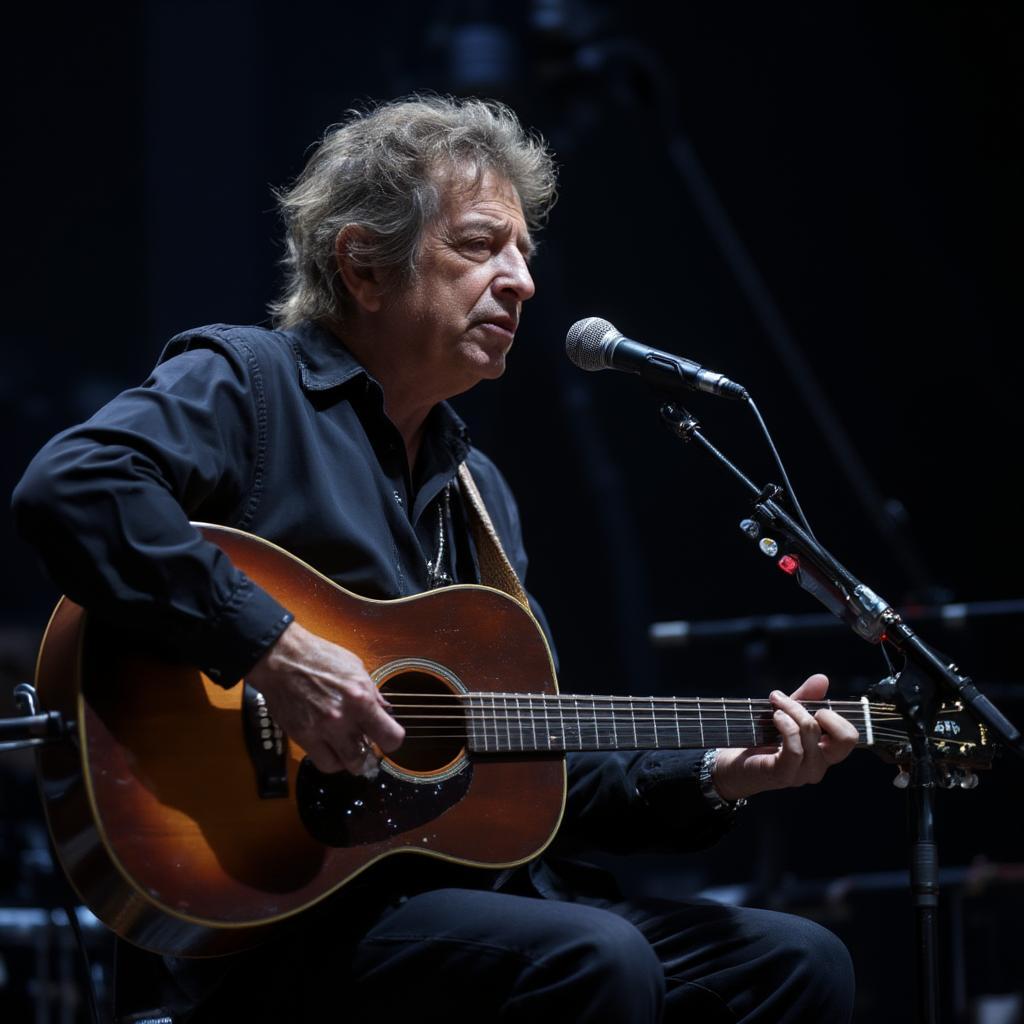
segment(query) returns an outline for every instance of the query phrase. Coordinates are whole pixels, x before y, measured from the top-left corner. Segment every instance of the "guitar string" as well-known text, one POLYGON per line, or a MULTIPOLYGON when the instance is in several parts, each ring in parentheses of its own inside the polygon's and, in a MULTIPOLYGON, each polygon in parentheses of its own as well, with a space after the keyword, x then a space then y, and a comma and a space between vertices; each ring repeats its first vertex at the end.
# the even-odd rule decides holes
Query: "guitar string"
MULTIPOLYGON (((415 731, 414 739, 453 738, 467 735, 466 731, 445 732, 436 730, 432 727, 421 727, 406 730, 407 734, 415 731)), ((894 741, 904 741, 908 739, 906 733, 898 732, 876 731, 873 737, 894 741)), ((586 727, 578 732, 586 736, 599 734, 609 736, 615 735, 609 730, 596 730, 591 727, 586 727)), ((674 732, 657 732, 657 738, 659 742, 667 736, 666 746, 670 745, 674 732)), ((777 733, 771 734, 765 733, 762 738, 773 743, 777 742, 782 736, 777 733)), ((726 736, 724 731, 719 732, 705 730, 702 740, 712 736, 726 736)), ((929 736, 928 739, 938 742, 948 740, 943 736, 929 736)), ((974 748, 976 744, 972 742, 964 742, 958 745, 974 748)), ((655 737, 649 730, 640 730, 641 735, 655 737)), ((693 744, 695 748, 713 745, 702 742, 693 744)), ((569 733, 576 734, 576 729, 561 730, 562 735, 569 733)), ((744 738, 733 731, 729 734, 736 740, 744 738)), ((735 742, 729 746, 737 746, 735 742)), ((623 748, 628 750, 628 744, 623 748)))
MULTIPOLYGON (((706 730, 697 743, 698 733, 693 733, 693 741, 677 747, 673 741, 678 742, 675 731, 654 733, 640 729, 638 738, 648 739, 670 748, 681 749, 688 747, 695 749, 721 745, 730 746, 776 746, 781 738, 781 733, 758 735, 745 742, 745 737, 733 731, 728 734, 724 731, 706 730)), ((407 730, 410 739, 423 740, 465 738, 469 733, 465 730, 447 731, 431 729, 407 730)), ((566 742, 580 742, 581 738, 596 737, 607 737, 611 742, 616 743, 615 732, 591 729, 569 730, 553 733, 554 736, 562 736, 566 742)), ((907 734, 900 732, 875 731, 872 738, 877 742, 905 743, 909 740, 907 734)), ((926 738, 934 742, 948 742, 947 737, 933 735, 926 738)), ((978 744, 964 741, 955 745, 974 750, 978 744)), ((545 742, 537 742, 537 749, 542 749, 548 740, 545 733, 545 742)), ((626 742, 620 749, 630 749, 630 745, 626 742)), ((473 730, 471 735, 481 735, 481 731, 473 730)), ((484 736, 495 735, 482 731, 484 736)), ((526 745, 525 734, 521 744, 526 745)))
MULTIPOLYGON (((416 710, 435 712, 446 710, 433 705, 398 705, 393 707, 393 718, 408 718, 460 720, 467 718, 498 721, 541 720, 551 717, 544 708, 516 707, 504 708, 491 712, 481 708, 472 708, 454 713, 408 714, 404 712, 416 710)), ((594 707, 590 708, 569 708, 590 721, 629 721, 633 719, 664 722, 705 722, 709 724, 728 721, 750 723, 750 714, 731 714, 717 715, 674 713, 669 709, 658 709, 659 713, 654 713, 648 708, 637 709, 644 713, 638 716, 611 709, 594 707)), ((862 713, 840 716, 852 721, 890 722, 900 721, 901 717, 896 715, 868 716, 862 713)), ((763 722, 771 721, 773 715, 758 711, 756 719, 763 722)))
MULTIPOLYGON (((674 730, 654 732, 650 730, 638 729, 637 740, 648 738, 668 747, 679 749, 690 748, 696 749, 719 745, 736 747, 776 745, 782 738, 780 733, 739 734, 733 729, 728 734, 723 730, 705 730, 703 736, 695 732, 686 736, 678 736, 674 730)), ((448 729, 426 728, 406 730, 409 740, 422 740, 471 736, 493 736, 497 734, 492 730, 463 730, 453 726, 448 729)), ((549 735, 571 738, 574 743, 582 737, 600 736, 618 744, 617 733, 591 728, 544 731, 543 739, 536 741, 539 745, 546 746, 549 735)), ((875 742, 905 743, 909 740, 905 733, 874 732, 872 737, 875 742)), ((973 749, 977 747, 976 743, 964 742, 955 745, 973 749)), ((946 737, 933 735, 927 738, 935 742, 943 741, 946 737)), ((858 743, 865 743, 864 734, 858 732, 858 743)), ((618 745, 625 749, 630 749, 630 741, 618 745)), ((524 730, 522 743, 526 743, 529 736, 524 730)))
MULTIPOLYGON (((452 692, 433 694, 383 690, 384 695, 397 697, 452 699, 461 701, 482 699, 499 700, 515 698, 537 700, 545 702, 563 702, 581 700, 620 703, 642 701, 648 707, 651 701, 664 704, 685 703, 700 703, 702 707, 733 704, 742 705, 744 709, 751 703, 768 706, 772 704, 768 698, 720 698, 669 696, 662 697, 617 695, 560 693, 558 694, 482 691, 468 693, 452 692)), ((862 710, 863 702, 859 700, 821 700, 799 702, 806 707, 844 706, 862 710)), ((890 703, 875 703, 869 701, 869 708, 895 712, 896 706, 890 703)))
MULTIPOLYGON (((395 716, 399 722, 408 722, 407 731, 418 730, 418 738, 424 738, 432 730, 448 728, 450 726, 433 724, 440 722, 468 723, 498 726, 542 724, 549 728, 557 722, 554 718, 520 715, 493 716, 481 715, 458 715, 452 716, 420 715, 395 716)), ((636 726, 647 733, 653 728, 653 734, 660 739, 663 733, 671 734, 679 724, 691 728, 696 719, 675 718, 670 719, 635 720, 636 726)), ((611 722, 613 734, 615 724, 624 720, 605 717, 588 718, 568 723, 567 728, 575 731, 596 732, 602 728, 606 733, 611 722)), ((882 739, 894 739, 905 740, 909 738, 906 730, 887 728, 874 723, 873 734, 882 739)), ((720 730, 728 737, 728 723, 720 719, 699 722, 705 735, 720 730)), ((947 735, 930 735, 929 739, 975 746, 975 742, 966 739, 958 740, 947 735)), ((781 734, 768 722, 762 721, 759 725, 766 736, 778 738, 781 734)), ((866 722, 861 718, 859 728, 857 720, 850 720, 860 732, 866 732, 866 722)), ((748 727, 752 724, 748 718, 743 720, 743 727, 748 727)), ((734 722, 733 735, 738 734, 734 722)), ((741 728, 739 735, 744 734, 741 728)), ((557 724, 564 726, 564 722, 557 724)))
MULTIPOLYGON (((466 700, 489 699, 495 711, 514 711, 520 709, 542 711, 552 710, 573 713, 578 710, 587 714, 597 711, 625 714, 685 711, 695 711, 702 716, 738 716, 748 721, 751 711, 774 712, 777 706, 766 700, 743 700, 740 707, 732 708, 722 704, 709 707, 710 698, 611 698, 573 695, 548 698, 542 695, 516 694, 445 694, 399 693, 383 691, 384 698, 397 701, 395 708, 437 708, 463 705, 466 700), (517 707, 508 707, 508 700, 518 701, 517 707), (429 701, 414 704, 404 698, 429 701)), ((865 711, 861 701, 836 701, 800 702, 808 711, 833 710, 840 714, 847 712, 863 715, 865 711)), ((872 720, 902 719, 895 708, 888 705, 870 705, 869 712, 872 720)), ((483 703, 468 705, 473 710, 488 710, 483 703)))
MULTIPOLYGON (((708 727, 731 725, 734 730, 749 728, 752 724, 761 728, 773 727, 771 719, 751 722, 749 718, 740 721, 726 722, 720 719, 710 720, 681 717, 637 719, 618 717, 588 716, 579 718, 575 723, 590 727, 597 725, 618 727, 624 722, 635 722, 639 726, 649 728, 653 726, 659 729, 671 729, 677 725, 688 728, 703 726, 708 727)), ((421 723, 464 722, 522 725, 537 723, 545 724, 556 720, 548 716, 518 715, 498 716, 476 715, 397 715, 393 718, 399 722, 421 723)), ((852 724, 866 729, 868 722, 864 719, 846 719, 852 724)), ((877 732, 880 723, 872 723, 877 732)))
MULTIPOLYGON (((549 727, 556 724, 553 720, 545 722, 541 720, 527 719, 486 719, 472 718, 467 720, 455 719, 449 721, 460 722, 466 721, 477 723, 510 725, 529 724, 538 722, 549 727)), ((566 727, 575 730, 584 729, 590 731, 602 727, 608 732, 608 723, 613 720, 606 720, 597 724, 590 722, 571 723, 566 727)), ((908 738, 908 734, 903 729, 872 729, 874 735, 908 738)), ((437 729, 454 728, 454 726, 429 724, 414 724, 407 727, 407 731, 414 729, 422 732, 437 729)), ((654 732, 659 734, 673 731, 676 723, 654 723, 654 732)), ((950 742, 968 743, 973 741, 951 739, 943 734, 931 738, 944 739, 950 742)), ((636 722, 637 727, 650 732, 652 723, 636 722)), ((719 726, 715 724, 705 723, 705 734, 719 726)), ((743 730, 738 732, 733 728, 732 735, 743 735, 743 730)), ((766 735, 768 726, 761 726, 766 735)), ((778 730, 772 730, 778 735, 778 730)))
MULTIPOLYGON (((644 733, 639 734, 636 739, 622 744, 610 733, 585 732, 579 735, 552 734, 534 742, 525 737, 519 741, 491 733, 486 734, 457 732, 453 733, 441 732, 411 736, 410 741, 431 742, 449 740, 484 748, 492 742, 499 746, 508 746, 510 742, 522 750, 540 750, 549 749, 556 744, 568 749, 586 744, 591 746, 621 750, 638 749, 650 744, 667 749, 708 749, 714 747, 778 749, 782 738, 776 736, 746 738, 724 733, 709 733, 702 737, 693 737, 691 742, 681 742, 670 735, 663 734, 657 737, 644 733)), ((873 745, 860 740, 854 746, 867 747, 878 744, 904 746, 907 737, 899 735, 890 737, 874 737, 873 745)), ((957 748, 963 756, 978 749, 974 744, 963 744, 963 749, 957 748)), ((934 742, 939 742, 939 737, 929 737, 934 742)))
MULTIPOLYGON (((396 708, 432 708, 462 704, 466 699, 475 700, 489 698, 495 710, 515 711, 516 707, 507 707, 507 701, 516 699, 518 709, 545 711, 550 707, 571 713, 577 710, 588 713, 596 711, 649 714, 653 712, 695 711, 702 715, 737 715, 748 720, 751 711, 772 712, 777 708, 769 701, 742 700, 742 707, 731 708, 723 704, 709 707, 710 699, 672 698, 611 698, 569 695, 546 698, 541 695, 517 694, 498 695, 490 694, 445 694, 399 693, 383 691, 385 698, 398 701, 396 708), (429 701, 426 703, 411 703, 403 698, 429 701), (630 701, 624 707, 622 700, 630 701)), ((801 702, 801 706, 811 711, 824 710, 865 714, 864 705, 858 701, 823 701, 819 702, 801 702)), ((902 717, 891 705, 869 705, 872 719, 898 718, 902 717)), ((472 710, 488 710, 482 704, 469 704, 472 710)))
MULTIPOLYGON (((740 710, 725 708, 712 711, 703 706, 699 707, 684 704, 672 706, 651 707, 646 701, 626 708, 604 706, 597 702, 586 704, 574 701, 553 706, 555 710, 572 713, 577 710, 588 715, 596 712, 609 713, 619 717, 636 712, 663 717, 678 713, 692 714, 697 717, 718 719, 724 717, 749 720, 750 712, 755 711, 761 715, 772 713, 777 709, 774 705, 740 710)), ((547 713, 552 710, 552 705, 525 703, 526 699, 516 695, 514 705, 503 702, 498 706, 487 707, 480 705, 455 705, 438 701, 428 701, 417 703, 403 700, 392 705, 395 710, 427 709, 436 711, 514 713, 526 710, 547 713)), ((834 705, 820 709, 803 706, 809 710, 833 710, 839 713, 863 716, 867 714, 859 703, 848 707, 834 705)), ((874 720, 894 720, 902 717, 896 712, 883 711, 868 714, 874 720)))
MULTIPOLYGON (((750 717, 735 718, 731 721, 720 718, 711 719, 686 716, 636 718, 629 716, 580 715, 576 721, 589 727, 599 724, 617 726, 624 722, 635 722, 644 727, 672 728, 678 725, 689 727, 695 725, 708 727, 732 725, 734 729, 757 725, 763 728, 771 726, 773 718, 767 716, 752 721, 750 717)), ((394 714, 394 720, 401 722, 469 722, 513 724, 547 723, 556 720, 551 716, 519 713, 503 715, 471 714, 446 715, 426 714, 394 714)), ((844 720, 867 729, 868 719, 851 717, 844 720)), ((874 720, 870 723, 876 731, 888 724, 894 723, 897 719, 888 719, 883 722, 874 720)))
MULTIPOLYGON (((718 746, 742 746, 734 732, 729 739, 724 731, 720 733, 706 732, 700 743, 686 744, 677 747, 669 733, 655 735, 642 732, 636 747, 629 744, 622 746, 615 743, 611 732, 584 731, 581 735, 554 735, 551 742, 563 749, 582 749, 582 745, 620 749, 643 749, 646 743, 654 743, 664 749, 699 749, 718 746)), ((467 732, 428 732, 418 733, 410 738, 417 741, 438 740, 452 740, 467 741, 467 732)), ((525 738, 519 743, 514 737, 510 748, 507 737, 485 737, 496 740, 496 745, 503 745, 510 749, 535 750, 542 751, 553 748, 539 741, 535 744, 526 742, 525 738)), ((907 735, 903 733, 884 734, 876 732, 874 736, 876 743, 880 740, 896 743, 907 742, 907 735)), ((763 736, 764 742, 747 743, 746 747, 778 747, 781 736, 763 736)), ((946 736, 928 736, 932 742, 949 742, 946 736)), ((972 742, 956 744, 972 751, 977 748, 977 744, 972 742)), ((469 737, 470 741, 479 744, 479 737, 469 737)))
MULTIPOLYGON (((656 737, 645 734, 637 738, 637 748, 631 744, 622 745, 617 743, 610 733, 585 733, 578 736, 552 735, 551 742, 569 746, 577 746, 583 743, 612 746, 616 749, 636 749, 651 741, 667 749, 703 749, 717 746, 778 748, 780 737, 765 736, 760 743, 755 739, 745 743, 733 736, 731 740, 726 738, 724 732, 720 734, 708 734, 698 742, 678 744, 663 736, 656 737)), ((415 736, 410 738, 418 741, 451 740, 467 741, 467 734, 463 732, 439 732, 415 736)), ((548 750, 547 741, 527 742, 526 737, 518 743, 512 742, 521 749, 548 750)), ((876 742, 881 739, 894 743, 906 742, 906 736, 897 734, 889 737, 875 737, 876 742)), ((970 751, 977 750, 976 744, 970 743, 960 745, 970 751)), ((508 745, 508 738, 497 737, 496 743, 508 745)), ((928 737, 932 742, 942 742, 943 737, 928 737)), ((479 745, 480 738, 473 735, 470 740, 479 745)), ((484 735, 484 742, 495 737, 484 735)), ((864 742, 857 746, 868 746, 864 742)))

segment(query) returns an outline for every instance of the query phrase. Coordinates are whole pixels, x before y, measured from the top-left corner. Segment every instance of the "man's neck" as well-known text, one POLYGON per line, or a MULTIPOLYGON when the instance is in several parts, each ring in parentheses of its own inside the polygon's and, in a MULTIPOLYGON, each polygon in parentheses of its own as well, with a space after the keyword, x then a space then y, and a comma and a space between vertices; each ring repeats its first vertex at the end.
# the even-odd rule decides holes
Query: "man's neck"
POLYGON ((403 439, 410 471, 414 469, 423 438, 426 420, 434 406, 445 399, 444 395, 432 396, 425 388, 425 375, 399 357, 387 345, 365 341, 358 331, 333 327, 332 330, 380 385, 383 392, 385 413, 398 430, 403 439))

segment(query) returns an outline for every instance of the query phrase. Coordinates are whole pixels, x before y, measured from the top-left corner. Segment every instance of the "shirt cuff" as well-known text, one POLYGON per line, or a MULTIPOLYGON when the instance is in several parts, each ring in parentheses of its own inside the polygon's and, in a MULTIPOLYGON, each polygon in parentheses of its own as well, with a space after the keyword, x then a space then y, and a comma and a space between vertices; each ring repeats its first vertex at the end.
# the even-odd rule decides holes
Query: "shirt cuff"
POLYGON ((638 795, 663 824, 668 833, 677 835, 681 849, 698 849, 711 845, 733 826, 736 806, 726 803, 716 809, 701 791, 700 777, 705 755, 703 750, 663 750, 647 753, 637 783, 638 795))
POLYGON ((663 750, 648 753, 644 756, 636 782, 637 792, 646 805, 667 820, 675 820, 679 815, 681 809, 699 815, 706 811, 706 802, 700 792, 697 780, 704 752, 700 750, 663 750))
POLYGON ((210 641, 208 650, 198 666, 213 682, 225 688, 233 687, 277 640, 295 616, 269 594, 243 575, 228 601, 214 621, 210 623, 210 641))

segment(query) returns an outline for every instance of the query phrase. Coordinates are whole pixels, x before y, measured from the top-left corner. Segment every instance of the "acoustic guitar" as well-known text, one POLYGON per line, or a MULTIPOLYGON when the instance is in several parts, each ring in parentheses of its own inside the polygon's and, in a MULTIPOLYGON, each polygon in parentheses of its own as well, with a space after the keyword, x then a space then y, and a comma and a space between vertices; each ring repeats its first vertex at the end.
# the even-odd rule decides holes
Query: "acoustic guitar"
MULTIPOLYGON (((271 543, 230 528, 199 527, 244 572, 288 607, 305 627, 359 655, 406 730, 406 740, 371 777, 321 774, 273 724, 261 695, 247 684, 224 690, 195 669, 147 655, 128 635, 99 624, 66 597, 58 603, 43 639, 36 683, 44 707, 74 722, 74 743, 39 748, 38 762, 46 815, 62 866, 84 903, 119 936, 141 947, 169 955, 210 956, 236 951, 265 939, 274 929, 335 892, 374 862, 392 854, 411 853, 491 868, 518 865, 541 853, 558 829, 566 796, 565 752, 777 745, 768 700, 560 695, 548 646, 538 623, 518 602, 500 591, 478 586, 454 586, 397 601, 360 599, 271 543)), ((865 700, 809 703, 811 710, 827 705, 857 726, 861 745, 899 761, 908 743, 894 706, 865 700)), ((992 754, 984 731, 953 705, 943 709, 932 732, 940 758, 985 767, 992 754)))

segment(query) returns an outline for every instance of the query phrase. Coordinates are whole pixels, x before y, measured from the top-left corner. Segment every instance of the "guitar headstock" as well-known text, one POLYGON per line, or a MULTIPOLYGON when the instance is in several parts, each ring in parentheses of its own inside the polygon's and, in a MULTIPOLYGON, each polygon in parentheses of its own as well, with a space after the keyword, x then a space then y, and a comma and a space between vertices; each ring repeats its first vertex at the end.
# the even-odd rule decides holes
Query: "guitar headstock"
MULTIPOLYGON (((999 748, 990 741, 987 728, 971 716, 959 700, 941 704, 928 733, 928 737, 939 782, 942 787, 972 789, 978 784, 977 771, 990 768, 999 748)), ((910 781, 909 771, 912 760, 911 744, 903 722, 897 718, 876 731, 873 749, 885 761, 895 764, 900 768, 894 783, 898 788, 906 788, 910 781)), ((890 705, 886 705, 883 712, 896 712, 890 705)))

